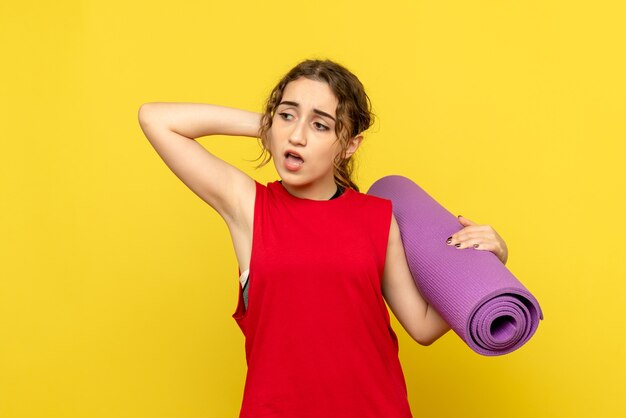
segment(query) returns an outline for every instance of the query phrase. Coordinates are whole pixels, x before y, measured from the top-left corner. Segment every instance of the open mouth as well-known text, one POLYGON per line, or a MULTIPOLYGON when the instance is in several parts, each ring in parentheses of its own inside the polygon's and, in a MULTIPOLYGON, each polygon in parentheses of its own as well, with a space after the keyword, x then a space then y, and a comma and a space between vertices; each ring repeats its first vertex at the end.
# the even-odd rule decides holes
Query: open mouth
POLYGON ((304 161, 301 156, 292 152, 288 151, 283 155, 285 155, 284 166, 290 171, 294 172, 299 171, 302 167, 304 161))
POLYGON ((302 164, 304 161, 301 156, 298 155, 294 153, 288 152, 285 153, 285 158, 289 161, 294 162, 292 163, 302 164))

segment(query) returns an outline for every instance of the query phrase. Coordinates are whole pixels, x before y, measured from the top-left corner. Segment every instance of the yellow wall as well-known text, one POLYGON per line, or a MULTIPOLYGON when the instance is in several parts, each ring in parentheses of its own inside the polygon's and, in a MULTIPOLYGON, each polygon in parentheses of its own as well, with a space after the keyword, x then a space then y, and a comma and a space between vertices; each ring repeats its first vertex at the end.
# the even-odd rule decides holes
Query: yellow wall
MULTIPOLYGON (((182 101, 216 103, 259 111, 267 93, 282 74, 303 58, 332 58, 352 69, 365 84, 379 119, 359 151, 357 182, 364 191, 377 179, 390 173, 409 176, 454 213, 496 228, 510 248, 508 267, 538 298, 546 316, 534 337, 518 351, 501 357, 479 357, 451 332, 430 347, 417 346, 392 316, 415 417, 626 417, 624 332, 625 168, 625 9, 621 1, 424 1, 346 2, 126 1, 91 1, 4 4, 0 8, 0 137, 0 418, 234 417, 238 414, 246 371, 243 336, 232 317, 237 301, 237 266, 228 231, 221 218, 171 173, 141 133, 137 118, 138 106, 148 101, 182 101)), ((252 162, 260 148, 251 138, 215 137, 199 140, 206 148, 263 182, 277 178, 272 164, 256 171, 252 162)))

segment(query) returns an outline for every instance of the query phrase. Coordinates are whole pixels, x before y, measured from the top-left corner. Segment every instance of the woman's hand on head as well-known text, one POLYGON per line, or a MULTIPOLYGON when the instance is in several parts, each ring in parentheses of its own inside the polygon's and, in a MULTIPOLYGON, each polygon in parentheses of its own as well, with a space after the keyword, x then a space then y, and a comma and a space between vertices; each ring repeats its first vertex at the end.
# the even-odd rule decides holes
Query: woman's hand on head
POLYGON ((459 215, 457 220, 465 227, 452 235, 446 242, 447 245, 455 245, 458 249, 471 248, 477 250, 484 250, 493 252, 500 260, 505 265, 508 258, 508 250, 505 242, 491 226, 487 225, 478 225, 472 221, 459 215))

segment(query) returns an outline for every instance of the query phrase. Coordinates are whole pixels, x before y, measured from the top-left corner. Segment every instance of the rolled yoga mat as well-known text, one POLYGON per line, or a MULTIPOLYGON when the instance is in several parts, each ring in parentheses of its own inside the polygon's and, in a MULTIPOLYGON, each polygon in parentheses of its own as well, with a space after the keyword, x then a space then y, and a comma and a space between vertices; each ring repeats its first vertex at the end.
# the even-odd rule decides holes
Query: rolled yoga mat
POLYGON ((410 179, 396 175, 382 177, 372 185, 367 194, 391 200, 394 214, 398 223, 408 264, 413 278, 422 295, 471 349, 480 354, 488 356, 502 355, 516 350, 528 341, 536 331, 539 322, 543 315, 537 300, 513 275, 492 252, 476 250, 472 248, 459 249, 445 243, 448 237, 462 229, 457 217, 447 210, 410 179))

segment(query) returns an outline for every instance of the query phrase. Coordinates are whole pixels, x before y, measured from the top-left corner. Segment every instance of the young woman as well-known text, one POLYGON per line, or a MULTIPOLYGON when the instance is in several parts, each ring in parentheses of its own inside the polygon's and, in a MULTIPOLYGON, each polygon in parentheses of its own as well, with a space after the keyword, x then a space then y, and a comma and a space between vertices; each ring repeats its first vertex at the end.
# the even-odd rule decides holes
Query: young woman
MULTIPOLYGON (((146 103, 138 110, 142 131, 169 168, 194 192, 220 214, 228 225, 239 266, 240 280, 238 305, 233 316, 246 337, 245 349, 248 368, 240 417, 411 417, 405 381, 398 356, 398 340, 391 325, 385 301, 413 340, 427 346, 451 329, 438 313, 422 298, 410 274, 391 201, 362 193, 351 179, 353 157, 372 122, 371 105, 360 81, 346 68, 331 61, 309 60, 299 63, 273 89, 262 114, 210 104, 180 103, 146 103), (260 137, 263 149, 272 160, 281 179, 264 185, 209 152, 193 139, 215 134, 260 137)), ((477 225, 461 216, 462 229, 447 240, 447 245, 492 251, 505 263, 508 253, 503 239, 489 225, 477 225)))

